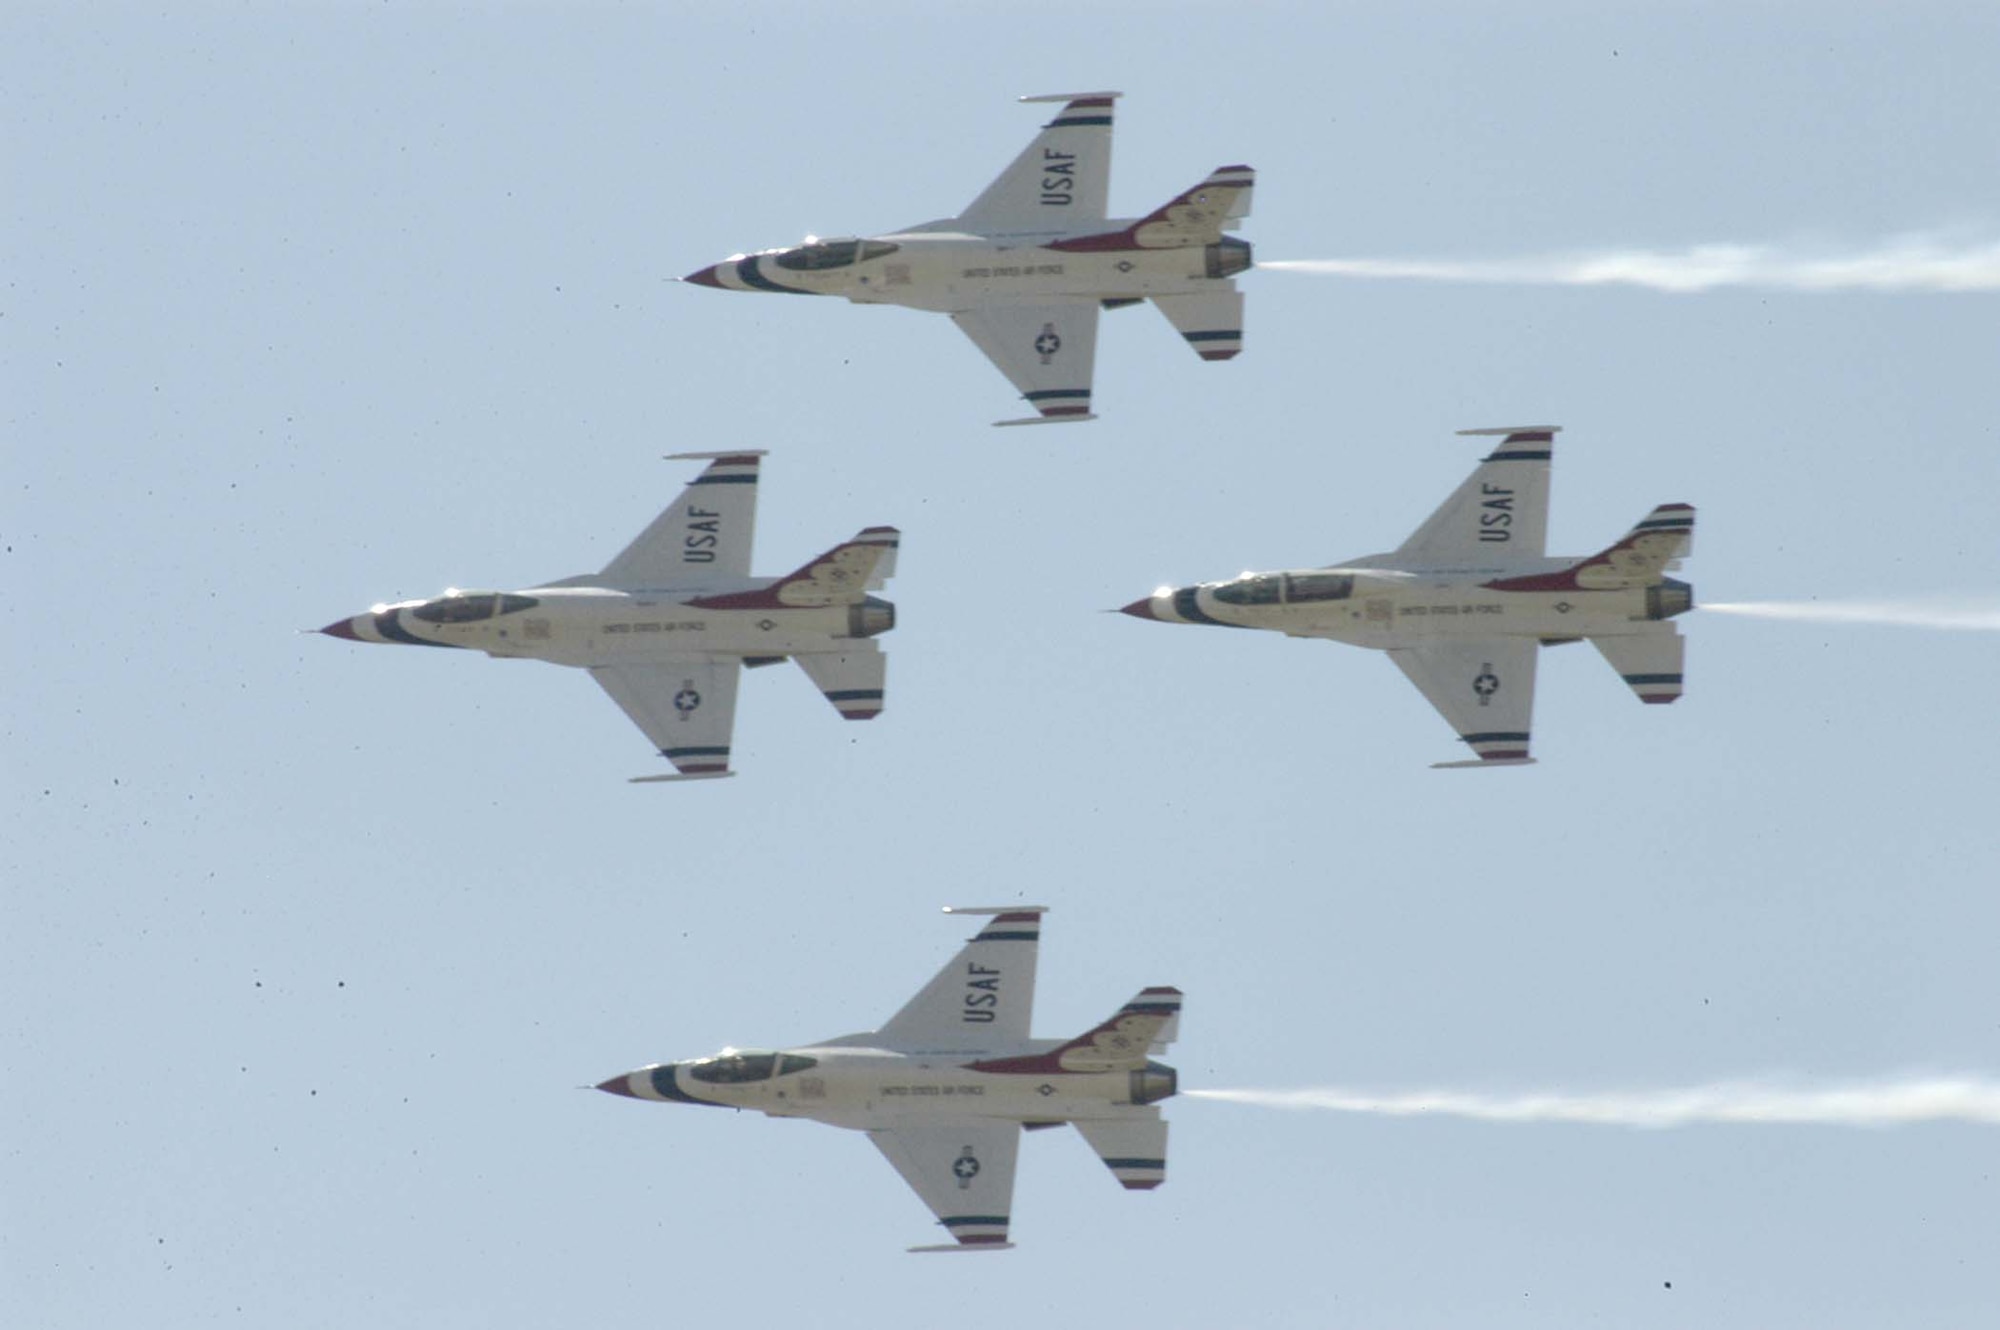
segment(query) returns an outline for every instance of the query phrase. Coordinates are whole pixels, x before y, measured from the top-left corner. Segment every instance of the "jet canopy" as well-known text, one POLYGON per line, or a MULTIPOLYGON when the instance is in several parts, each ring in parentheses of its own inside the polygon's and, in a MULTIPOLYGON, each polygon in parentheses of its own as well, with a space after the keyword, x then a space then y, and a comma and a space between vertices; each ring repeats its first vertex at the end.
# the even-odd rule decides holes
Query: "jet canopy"
POLYGON ((879 258, 895 252, 900 247, 883 241, 852 239, 821 240, 809 237, 804 245, 777 253, 773 261, 780 267, 795 271, 823 271, 849 266, 861 261, 879 258))
POLYGON ((796 1054, 730 1049, 718 1055, 682 1065, 693 1080, 714 1084, 738 1084, 762 1081, 773 1077, 801 1072, 817 1065, 815 1059, 796 1054))
POLYGON ((1227 604, 1249 606, 1296 604, 1345 599, 1352 595, 1354 576, 1350 572, 1315 572, 1248 574, 1214 588, 1213 595, 1216 600, 1227 604))
POLYGON ((480 621, 533 608, 540 603, 534 598, 520 595, 491 592, 466 592, 453 589, 444 596, 413 608, 410 612, 416 619, 435 624, 460 624, 480 621))

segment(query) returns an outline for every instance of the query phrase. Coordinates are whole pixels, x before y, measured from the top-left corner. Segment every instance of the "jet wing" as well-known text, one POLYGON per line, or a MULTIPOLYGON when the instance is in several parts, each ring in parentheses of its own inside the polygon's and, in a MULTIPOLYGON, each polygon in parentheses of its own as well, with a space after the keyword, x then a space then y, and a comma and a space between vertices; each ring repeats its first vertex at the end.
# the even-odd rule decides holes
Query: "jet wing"
POLYGON ((957 911, 992 915, 980 932, 874 1035, 883 1045, 907 1052, 977 1053, 1028 1040, 1034 994, 1042 907, 957 911))
POLYGON ((1071 230, 1100 224, 1106 217, 1114 103, 1120 93, 1102 92, 1029 97, 1024 102, 1064 102, 1062 109, 1029 145, 955 220, 962 229, 984 235, 1071 230))
POLYGON ((1002 304, 983 305, 951 314, 953 321, 976 344, 1039 412, 1039 417, 995 422, 1006 425, 1092 420, 1090 406, 1099 306, 1093 299, 1034 305, 1002 304))
POLYGON ((1017 1123, 969 1117, 959 1121, 913 1121, 868 1131, 868 1136, 956 1240, 957 1245, 916 1247, 913 1252, 1008 1247, 1007 1237, 1020 1133, 1017 1123))
POLYGON ((1499 556, 1511 560, 1544 558, 1552 442, 1557 427, 1528 427, 1460 431, 1465 435, 1502 435, 1502 442, 1394 554, 1401 561, 1432 565, 1490 562, 1499 556))
POLYGON ((663 590, 695 589, 749 576, 761 451, 671 454, 673 459, 707 459, 711 464, 683 493, 601 571, 600 577, 609 583, 663 590))
POLYGON ((1388 655, 1479 757, 1475 760, 1433 764, 1442 768, 1529 764, 1531 721, 1539 643, 1532 638, 1491 638, 1390 649, 1388 655))
POLYGON ((676 767, 679 776, 635 777, 639 782, 728 776, 733 718, 741 666, 738 659, 691 655, 638 663, 593 667, 589 674, 676 767))

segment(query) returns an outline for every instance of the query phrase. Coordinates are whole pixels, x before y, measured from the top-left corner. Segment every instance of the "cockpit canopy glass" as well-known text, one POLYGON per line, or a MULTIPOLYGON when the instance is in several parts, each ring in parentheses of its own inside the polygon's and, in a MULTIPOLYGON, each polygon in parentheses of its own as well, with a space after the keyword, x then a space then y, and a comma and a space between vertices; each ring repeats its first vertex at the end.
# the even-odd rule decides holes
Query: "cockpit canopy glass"
POLYGON ((896 251, 897 245, 879 241, 850 240, 810 241, 804 245, 778 254, 774 259, 778 266, 795 271, 823 271, 848 266, 858 261, 879 258, 896 251))
POLYGON ((683 1065, 692 1079, 714 1084, 735 1084, 750 1083, 805 1071, 817 1065, 816 1059, 796 1054, 764 1052, 745 1050, 725 1050, 722 1054, 683 1065))
POLYGON ((1279 604, 1281 595, 1282 574, 1258 574, 1245 576, 1217 587, 1213 593, 1216 600, 1229 604, 1250 606, 1279 604))
POLYGON ((534 597, 487 592, 457 592, 416 607, 410 612, 419 620, 436 624, 457 624, 475 622, 532 608, 539 603, 534 597))
POLYGON ((1354 576, 1349 573, 1311 572, 1286 575, 1286 601, 1292 603, 1346 599, 1352 595, 1354 576))
POLYGON ((1250 574, 1216 587, 1213 592, 1215 600, 1232 605, 1255 606, 1304 603, 1345 599, 1351 596, 1354 578, 1351 573, 1308 572, 1281 574, 1250 574))
POLYGON ((732 1051, 710 1058, 702 1059, 686 1066, 688 1073, 694 1080, 716 1084, 738 1084, 764 1080, 771 1077, 778 1060, 777 1053, 765 1052, 732 1051))

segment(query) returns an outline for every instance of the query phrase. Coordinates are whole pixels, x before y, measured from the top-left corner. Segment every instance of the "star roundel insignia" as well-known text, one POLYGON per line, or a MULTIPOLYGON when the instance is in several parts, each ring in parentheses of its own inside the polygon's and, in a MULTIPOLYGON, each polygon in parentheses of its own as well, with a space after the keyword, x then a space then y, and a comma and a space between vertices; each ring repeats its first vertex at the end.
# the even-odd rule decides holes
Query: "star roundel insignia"
POLYGON ((700 706, 702 700, 700 694, 691 687, 684 687, 673 696, 672 704, 684 719, 700 706))
POLYGON ((1044 1083, 1037 1087, 1036 1093, 1045 1098, 1052 1095, 1056 1092, 1052 1084, 1044 1083))
POLYGON ((1482 672, 1474 680, 1472 686, 1474 690, 1480 697, 1482 705, 1500 688, 1500 680, 1491 670, 1490 664, 1482 666, 1482 672))
POLYGON ((1050 357, 1060 350, 1062 343, 1061 338, 1050 328, 1046 328, 1035 338, 1034 347, 1037 353, 1044 358, 1050 357))
POLYGON ((952 1172, 962 1182, 968 1182, 978 1175, 982 1167, 969 1148, 952 1163, 952 1172))
POLYGON ((1114 267, 1121 273, 1130 273, 1136 266, 1131 260, 1119 260, 1114 267))
POLYGON ((1559 601, 1552 607, 1559 613, 1567 614, 1573 607, 1568 601, 1559 601))
POLYGON ((767 617, 757 621, 756 626, 764 631, 770 631, 776 627, 776 622, 767 617))

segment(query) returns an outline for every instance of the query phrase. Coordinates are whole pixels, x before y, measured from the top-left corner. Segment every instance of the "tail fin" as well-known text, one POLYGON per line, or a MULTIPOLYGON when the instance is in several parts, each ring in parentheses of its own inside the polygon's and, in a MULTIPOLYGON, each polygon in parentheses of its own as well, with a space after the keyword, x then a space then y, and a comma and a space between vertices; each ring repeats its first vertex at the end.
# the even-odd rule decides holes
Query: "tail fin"
POLYGON ((1572 568, 1576 587, 1587 590, 1616 590, 1656 585, 1667 571, 1691 551, 1696 509, 1686 504, 1660 504, 1615 543, 1572 568))
MULTIPOLYGON (((1659 505, 1617 541, 1600 552, 1559 571, 1498 580, 1485 585, 1502 590, 1566 590, 1611 591, 1666 586, 1686 592, 1687 588, 1664 575, 1691 551, 1696 510, 1689 504, 1659 505)), ((1663 619, 1690 608, 1688 600, 1669 597, 1678 605, 1670 611, 1651 615, 1663 619)))
POLYGON ((1140 248, 1176 248, 1220 243, 1224 230, 1234 228, 1250 214, 1255 180, 1255 169, 1245 165, 1217 167, 1202 181, 1162 205, 1132 226, 1132 237, 1140 248))
POLYGON ((861 605, 869 591, 882 587, 894 570, 900 534, 894 527, 866 527, 853 538, 812 559, 793 572, 756 591, 732 593, 700 598, 689 603, 705 608, 720 609, 768 607, 781 608, 813 608, 838 605, 861 605))
POLYGON ((1177 1037, 1183 994, 1174 987, 1147 987, 1104 1022, 1053 1051, 1054 1060, 1064 1071, 1087 1072, 1143 1069, 1150 1053, 1163 1052, 1177 1037))

